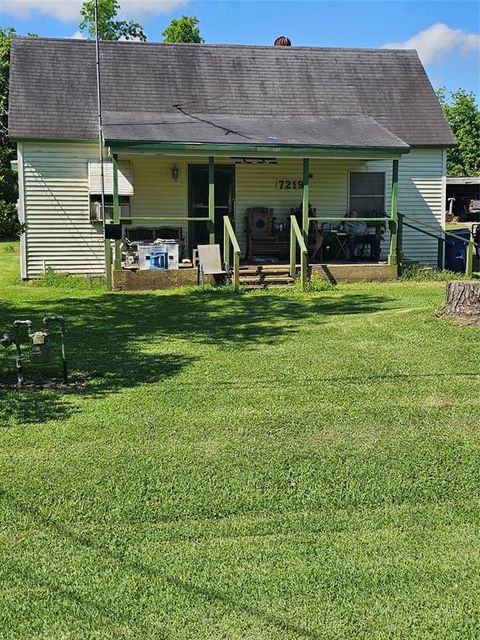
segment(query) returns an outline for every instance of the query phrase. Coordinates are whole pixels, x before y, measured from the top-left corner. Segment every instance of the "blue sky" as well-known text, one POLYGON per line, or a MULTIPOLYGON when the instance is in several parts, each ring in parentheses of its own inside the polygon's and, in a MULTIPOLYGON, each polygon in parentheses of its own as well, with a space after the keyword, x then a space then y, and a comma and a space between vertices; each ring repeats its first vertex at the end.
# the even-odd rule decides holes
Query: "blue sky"
MULTIPOLYGON (((301 0, 120 0, 125 17, 137 19, 144 27, 150 41, 160 41, 162 31, 172 18, 185 14, 198 16, 202 34, 207 43, 271 44, 278 35, 288 35, 294 45, 354 47, 380 47, 388 44, 400 47, 417 48, 434 87, 446 86, 448 90, 463 88, 480 95, 479 61, 480 41, 480 3, 476 0, 440 0, 423 2, 419 0, 353 0, 349 1, 301 0)), ((43 36, 67 37, 78 36, 78 11, 83 0, 0 0, 0 26, 15 26, 18 33, 34 32, 43 36)))

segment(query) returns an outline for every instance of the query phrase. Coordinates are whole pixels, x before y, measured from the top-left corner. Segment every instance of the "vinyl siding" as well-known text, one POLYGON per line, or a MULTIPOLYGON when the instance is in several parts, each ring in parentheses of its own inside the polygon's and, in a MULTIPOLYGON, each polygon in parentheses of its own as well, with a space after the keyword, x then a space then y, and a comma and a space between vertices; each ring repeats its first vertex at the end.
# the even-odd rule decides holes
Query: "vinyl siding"
MULTIPOLYGON (((182 228, 183 237, 188 241, 188 209, 189 205, 188 186, 188 169, 190 164, 208 164, 208 157, 178 157, 147 155, 135 155, 123 158, 128 161, 132 169, 134 184, 134 193, 131 199, 131 211, 132 223, 137 226, 148 227, 170 226, 182 228), (150 217, 155 215, 181 217, 185 217, 185 224, 178 220, 164 223, 158 221, 142 219, 142 216, 150 217), (174 164, 178 169, 178 177, 177 182, 171 177, 171 169, 174 164)), ((228 160, 218 159, 217 163, 228 164, 228 160)))
POLYGON ((89 206, 88 161, 94 159, 97 152, 95 145, 74 145, 67 143, 44 144, 36 143, 23 143, 22 168, 24 179, 24 203, 27 228, 25 240, 25 248, 26 278, 33 278, 42 275, 46 269, 50 268, 56 271, 78 274, 104 275, 104 263, 103 234, 101 225, 90 223, 89 206))
MULTIPOLYGON (((303 160, 278 160, 277 165, 241 165, 237 167, 237 236, 243 250, 246 246, 245 219, 247 208, 257 206, 265 206, 272 207, 278 222, 286 221, 290 214, 290 209, 299 206, 302 200, 302 190, 282 190, 277 188, 277 181, 282 179, 301 180, 303 173, 303 160)), ((366 162, 357 160, 322 159, 310 161, 310 202, 317 211, 317 216, 336 217, 342 219, 349 208, 349 171, 383 171, 384 167, 377 161, 366 162)), ((388 233, 382 244, 382 258, 386 259, 388 252, 388 233)), ((386 181, 386 200, 390 194, 389 179, 386 181)))
MULTIPOLYGON (((23 196, 27 226, 27 232, 23 242, 26 278, 42 275, 45 266, 61 271, 102 275, 104 271, 104 255, 101 225, 90 223, 89 204, 88 162, 96 159, 97 148, 93 145, 23 143, 19 176, 24 175, 23 196)), ((195 163, 207 164, 208 158, 198 158, 146 155, 120 156, 120 162, 129 162, 133 178, 134 193, 131 197, 132 222, 138 226, 159 226, 159 222, 141 220, 142 216, 185 216, 185 223, 174 222, 165 225, 182 226, 185 238, 188 232, 188 165, 195 163), (174 163, 179 169, 178 181, 173 180, 170 171, 174 163)), ((279 159, 275 165, 236 164, 236 233, 243 251, 246 245, 245 228, 246 209, 255 206, 273 207, 277 221, 287 220, 291 208, 300 205, 302 190, 282 190, 277 187, 277 180, 302 180, 302 161, 297 159, 279 159)), ((418 148, 401 158, 399 174, 399 211, 430 224, 442 225, 445 155, 441 148, 418 148)), ((310 200, 318 215, 343 217, 349 206, 349 171, 385 171, 385 209, 390 212, 390 200, 392 160, 359 161, 353 160, 317 159, 310 162, 310 200)), ((404 253, 409 258, 434 266, 437 262, 437 241, 424 235, 405 228, 404 239, 404 253)), ((388 256, 388 233, 382 245, 382 259, 388 256)), ((218 163, 229 164, 230 158, 217 158, 218 163)))
MULTIPOLYGON (((399 166, 398 211, 432 226, 444 228, 444 187, 446 167, 446 154, 442 148, 413 148, 411 152, 400 159, 399 166)), ((437 240, 412 229, 404 227, 403 236, 403 253, 408 260, 415 260, 425 265, 437 266, 438 258, 438 244, 437 240)), ((368 162, 369 169, 382 166, 387 175, 388 196, 387 201, 387 212, 390 213, 390 207, 391 161, 368 162)))
MULTIPOLYGON (((118 191, 119 195, 129 196, 133 194, 133 178, 130 163, 127 161, 120 161, 118 165, 118 191)), ((91 194, 101 194, 102 188, 101 163, 98 161, 90 161, 88 166, 89 176, 89 190, 91 194)), ((113 195, 113 165, 112 161, 106 160, 104 163, 104 193, 107 195, 113 195)))

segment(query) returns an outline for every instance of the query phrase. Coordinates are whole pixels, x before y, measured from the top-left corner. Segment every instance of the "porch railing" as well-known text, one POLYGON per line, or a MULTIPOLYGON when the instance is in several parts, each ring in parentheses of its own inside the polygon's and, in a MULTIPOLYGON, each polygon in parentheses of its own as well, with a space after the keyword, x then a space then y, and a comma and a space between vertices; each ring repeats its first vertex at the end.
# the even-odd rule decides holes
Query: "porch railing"
MULTIPOLYGON (((443 228, 434 226, 407 215, 399 213, 399 217, 400 227, 407 227, 436 239, 440 242, 446 243, 446 237, 451 237, 466 244, 466 255, 465 274, 467 278, 472 278, 473 272, 473 261, 475 250, 480 249, 480 245, 474 241, 474 237, 471 230, 468 238, 463 237, 453 232, 444 230, 443 228)), ((400 248, 402 245, 402 240, 400 235, 400 248)), ((399 255, 401 258, 401 251, 399 255)))
POLYGON ((305 290, 307 282, 308 272, 308 251, 304 236, 297 221, 296 217, 292 214, 291 218, 290 231, 290 276, 295 278, 296 272, 296 259, 297 243, 300 250, 300 278, 302 290, 305 290))
POLYGON ((358 217, 350 219, 337 216, 320 216, 318 217, 309 217, 308 219, 309 225, 315 222, 332 222, 341 223, 349 220, 366 222, 367 224, 372 223, 385 223, 390 231, 390 243, 388 259, 388 264, 396 266, 397 264, 397 257, 398 235, 399 225, 396 220, 388 216, 366 217, 358 217))
POLYGON ((237 293, 239 289, 239 279, 240 253, 241 253, 239 244, 234 232, 229 216, 223 216, 224 226, 224 261, 226 270, 230 268, 230 246, 233 250, 233 279, 234 289, 237 293))
POLYGON ((203 222, 210 223, 210 219, 208 217, 178 216, 162 216, 158 215, 150 216, 141 215, 139 216, 124 216, 119 219, 120 223, 125 224, 130 224, 134 222, 146 222, 144 221, 152 222, 152 221, 160 223, 165 222, 182 222, 186 223, 193 222, 203 222))

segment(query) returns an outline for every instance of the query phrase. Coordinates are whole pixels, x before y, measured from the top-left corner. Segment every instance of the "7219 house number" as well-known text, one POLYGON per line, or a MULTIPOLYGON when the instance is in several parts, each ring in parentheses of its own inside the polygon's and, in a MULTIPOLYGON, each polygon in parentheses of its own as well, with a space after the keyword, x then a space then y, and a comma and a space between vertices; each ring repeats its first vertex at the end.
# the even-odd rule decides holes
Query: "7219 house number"
POLYGON ((302 180, 277 180, 277 188, 282 190, 303 189, 304 184, 302 180))

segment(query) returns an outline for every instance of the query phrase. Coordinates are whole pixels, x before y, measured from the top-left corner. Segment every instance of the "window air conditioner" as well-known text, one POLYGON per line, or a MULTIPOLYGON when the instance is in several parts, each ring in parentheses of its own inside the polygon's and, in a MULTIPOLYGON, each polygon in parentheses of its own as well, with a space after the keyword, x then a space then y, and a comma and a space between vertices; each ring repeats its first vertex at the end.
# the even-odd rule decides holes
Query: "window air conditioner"
POLYGON ((102 209, 101 202, 96 201, 92 201, 90 205, 90 221, 93 222, 102 222, 102 209))

